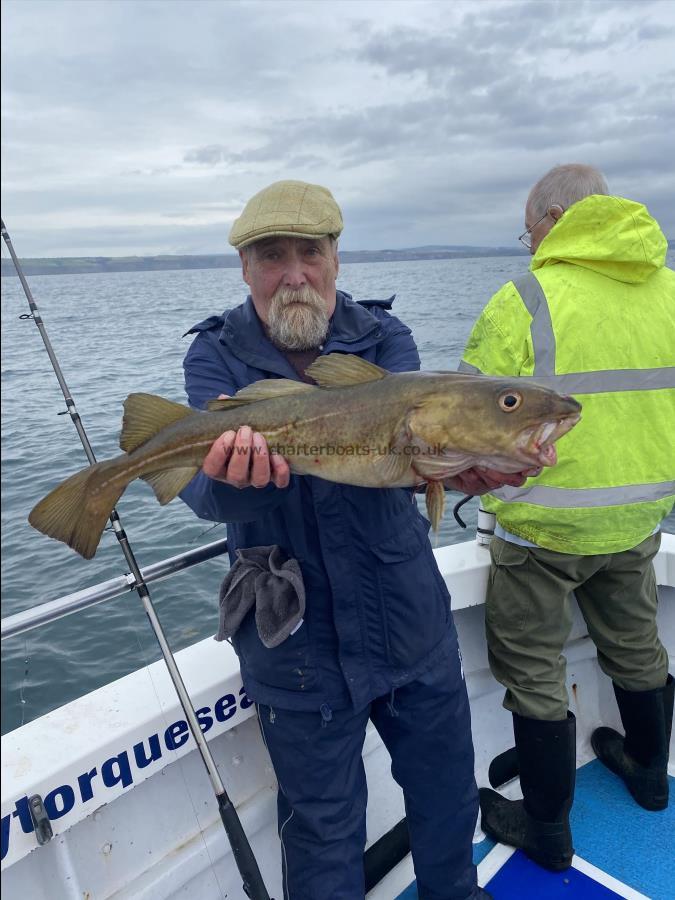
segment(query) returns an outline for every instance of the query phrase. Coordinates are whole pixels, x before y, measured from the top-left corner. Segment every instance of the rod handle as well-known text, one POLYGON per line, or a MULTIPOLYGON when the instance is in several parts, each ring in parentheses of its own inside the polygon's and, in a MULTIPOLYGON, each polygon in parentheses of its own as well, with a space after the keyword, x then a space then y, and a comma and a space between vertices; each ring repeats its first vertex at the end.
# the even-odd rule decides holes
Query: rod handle
POLYGON ((243 889, 247 896, 253 900, 270 900, 255 857, 235 808, 227 795, 218 795, 218 802, 221 818, 230 842, 235 860, 243 881, 243 889))

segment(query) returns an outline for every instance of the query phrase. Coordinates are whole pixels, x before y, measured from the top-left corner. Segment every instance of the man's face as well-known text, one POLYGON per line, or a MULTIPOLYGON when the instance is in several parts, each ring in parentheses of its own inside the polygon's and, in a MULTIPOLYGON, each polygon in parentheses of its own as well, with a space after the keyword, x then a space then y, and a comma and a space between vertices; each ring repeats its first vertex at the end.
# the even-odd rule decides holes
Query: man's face
POLYGON ((266 327, 273 342, 283 349, 308 349, 318 347, 326 336, 329 320, 335 310, 336 290, 335 284, 339 266, 336 245, 329 237, 313 239, 282 237, 271 237, 256 242, 240 253, 243 277, 250 290, 256 312, 266 327))
POLYGON ((544 217, 538 216, 533 212, 530 202, 526 204, 525 217, 525 228, 530 231, 531 244, 530 251, 531 255, 535 254, 541 242, 550 231, 563 213, 562 208, 556 205, 552 206, 544 217))

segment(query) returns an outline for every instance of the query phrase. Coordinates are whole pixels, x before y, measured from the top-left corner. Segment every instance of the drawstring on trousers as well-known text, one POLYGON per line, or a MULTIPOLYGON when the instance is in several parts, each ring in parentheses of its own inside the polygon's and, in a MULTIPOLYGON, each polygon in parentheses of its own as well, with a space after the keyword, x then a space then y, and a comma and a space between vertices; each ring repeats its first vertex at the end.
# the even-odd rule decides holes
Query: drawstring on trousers
POLYGON ((396 688, 391 688, 390 698, 387 704, 387 708, 391 717, 396 718, 399 714, 394 705, 395 701, 395 694, 396 688))

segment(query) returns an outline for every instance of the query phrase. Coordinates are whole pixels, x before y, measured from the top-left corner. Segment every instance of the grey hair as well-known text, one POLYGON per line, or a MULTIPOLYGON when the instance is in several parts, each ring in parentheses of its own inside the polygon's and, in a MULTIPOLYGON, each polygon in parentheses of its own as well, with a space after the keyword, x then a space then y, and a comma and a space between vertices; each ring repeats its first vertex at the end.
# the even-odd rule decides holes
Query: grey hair
POLYGON ((538 181, 531 190, 527 201, 531 216, 535 219, 543 217, 552 205, 559 205, 564 210, 568 209, 572 204, 594 194, 608 195, 609 191, 605 178, 599 170, 591 166, 582 164, 567 164, 555 166, 538 181))

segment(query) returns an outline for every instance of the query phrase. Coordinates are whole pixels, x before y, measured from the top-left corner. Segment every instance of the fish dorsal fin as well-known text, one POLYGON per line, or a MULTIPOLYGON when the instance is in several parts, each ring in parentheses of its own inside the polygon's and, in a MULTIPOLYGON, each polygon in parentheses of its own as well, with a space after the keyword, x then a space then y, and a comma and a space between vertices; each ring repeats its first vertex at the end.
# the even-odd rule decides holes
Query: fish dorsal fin
POLYGON ((242 406, 248 405, 251 401, 243 399, 241 400, 237 400, 233 398, 218 398, 207 401, 205 406, 206 410, 211 412, 216 411, 226 411, 235 409, 242 406))
POLYGON ((306 370, 306 374, 316 381, 321 387, 326 388, 352 386, 382 379, 389 374, 386 370, 355 355, 336 353, 331 353, 316 359, 306 370))
POLYGON ((291 379, 264 379, 240 389, 233 397, 213 400, 207 402, 207 409, 211 411, 233 409, 240 406, 264 400, 280 398, 315 390, 315 386, 302 382, 297 382, 291 379))
POLYGON ((129 453, 141 446, 154 436, 163 428, 189 415, 195 415, 194 411, 182 404, 176 403, 155 395, 140 393, 133 393, 128 396, 124 403, 124 410, 122 430, 120 438, 120 446, 123 451, 129 453))

